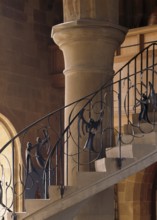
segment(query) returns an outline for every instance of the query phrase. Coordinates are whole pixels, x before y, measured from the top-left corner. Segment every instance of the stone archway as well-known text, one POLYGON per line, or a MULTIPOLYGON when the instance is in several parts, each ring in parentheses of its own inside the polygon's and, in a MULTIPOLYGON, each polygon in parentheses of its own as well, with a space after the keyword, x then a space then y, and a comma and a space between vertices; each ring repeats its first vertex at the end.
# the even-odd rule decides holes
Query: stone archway
MULTIPOLYGON (((6 184, 4 185, 10 184, 10 188, 13 187, 13 183, 16 181, 18 183, 19 181, 19 174, 21 171, 19 164, 22 164, 21 159, 20 146, 20 142, 18 138, 14 141, 14 146, 10 143, 6 148, 0 155, 0 169, 1 181, 4 181, 3 185, 6 184), (13 162, 13 154, 14 156, 14 169, 12 168, 13 162), (11 185, 9 182, 12 178, 13 182, 12 180, 11 185)), ((9 141, 15 136, 17 135, 17 133, 10 120, 0 113, 0 149, 9 141)), ((14 196, 14 198, 11 190, 8 190, 7 194, 6 195, 4 191, 3 194, 3 199, 5 204, 7 199, 7 204, 9 207, 13 198, 14 200, 14 208, 11 206, 10 208, 15 210, 13 211, 22 211, 23 209, 23 196, 14 196)), ((21 184, 18 184, 16 186, 16 193, 20 195, 22 188, 21 184)), ((23 175, 22 172, 21 175, 23 175)))
POLYGON ((155 212, 153 214, 153 208, 156 202, 153 198, 154 190, 154 183, 156 175, 157 167, 157 163, 156 163, 139 172, 132 176, 117 184, 118 209, 119 220, 153 220, 157 218, 154 218, 155 212))

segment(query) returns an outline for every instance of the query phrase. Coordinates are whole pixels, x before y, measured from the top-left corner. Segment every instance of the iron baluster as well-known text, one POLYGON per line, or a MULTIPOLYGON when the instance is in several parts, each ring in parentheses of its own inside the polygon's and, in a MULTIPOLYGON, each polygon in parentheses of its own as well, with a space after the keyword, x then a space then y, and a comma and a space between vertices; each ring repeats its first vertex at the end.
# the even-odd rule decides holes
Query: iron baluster
MULTIPOLYGON (((65 134, 66 138, 65 147, 65 158, 64 156, 65 160, 65 171, 64 169, 65 173, 64 175, 66 175, 65 177, 66 183, 65 181, 65 185, 68 185, 68 167, 69 169, 68 162, 68 153, 69 155, 68 146, 69 148, 68 143, 69 143, 68 140, 68 129, 65 134)), ((78 156, 79 158, 79 155, 78 156)))
POLYGON ((55 158, 55 183, 57 186, 58 182, 58 146, 56 147, 55 158))
MULTIPOLYGON (((127 69, 127 90, 129 91, 130 83, 129 79, 130 81, 130 64, 128 64, 127 69)), ((127 99, 128 97, 127 109, 128 121, 130 121, 130 113, 129 109, 130 105, 130 91, 129 93, 128 91, 128 95, 127 99)), ((121 81, 121 76, 120 79, 121 81)), ((120 89, 121 91, 121 88, 120 89)), ((121 93, 120 94, 121 96, 121 93)))
MULTIPOLYGON (((92 107, 90 103, 89 104, 89 117, 88 115, 89 119, 90 121, 92 118, 92 109, 93 105, 92 107)), ((88 136, 89 139, 86 141, 90 140, 91 140, 91 143, 93 144, 89 144, 90 146, 93 145, 94 137, 94 135, 92 134, 88 136), (92 138, 90 138, 90 137, 91 137, 92 138)), ((92 153, 89 149, 88 155, 89 153, 89 157, 88 161, 91 161, 91 157, 92 159, 91 154, 92 153)), ((90 167, 88 168, 90 172, 91 170, 91 164, 90 162, 88 166, 90 167)), ((86 143, 87 143, 88 142, 86 142, 86 143)), ((88 146, 87 147, 88 149, 88 146)))
MULTIPOLYGON (((15 175, 14 174, 15 162, 15 158, 14 149, 15 151, 14 139, 12 142, 12 177, 13 191, 13 202, 14 200, 15 190, 14 186, 15 187, 14 177, 15 175)), ((13 214, 15 212, 15 208, 13 203, 13 214)))
MULTIPOLYGON (((134 101, 133 106, 137 105, 136 104, 137 96, 137 87, 136 86, 137 82, 137 78, 135 73, 134 78, 134 86, 135 84, 134 91, 134 101)), ((135 57, 134 68, 134 73, 138 72, 137 71, 137 61, 135 57)), ((134 108, 134 113, 136 113, 136 108, 134 108)))
MULTIPOLYGON (((81 136, 80 131, 79 122, 78 123, 78 137, 77 135, 78 139, 78 160, 77 158, 78 162, 77 167, 78 173, 80 170, 80 166, 79 168, 80 160, 80 146, 81 148, 80 143, 81 136)), ((79 117, 78 116, 78 121, 79 121, 79 117)))
POLYGON ((121 121, 121 80, 119 80, 118 85, 118 119, 119 117, 118 126, 118 137, 119 153, 119 157, 117 159, 118 164, 117 164, 120 169, 121 169, 122 163, 122 159, 121 144, 121 134, 122 136, 121 129, 122 124, 121 121))
POLYGON ((143 93, 143 89, 142 85, 143 79, 143 53, 141 53, 140 58, 140 69, 141 67, 140 72, 141 72, 140 77, 140 85, 141 83, 140 91, 141 95, 143 93))
POLYGON ((152 69, 153 73, 152 78, 152 84, 154 87, 154 77, 155 71, 154 73, 155 59, 155 46, 157 45, 153 44, 152 53, 152 69))
POLYGON ((104 116, 103 101, 105 105, 105 100, 102 100, 106 98, 107 97, 104 97, 104 93, 103 95, 104 90, 101 90, 100 93, 100 114, 103 114, 99 117, 101 117, 100 124, 100 136, 101 134, 100 139, 100 146, 101 152, 100 157, 106 157, 106 151, 107 150, 103 149, 103 122, 102 117, 104 116))
MULTIPOLYGON (((149 85, 148 72, 148 68, 149 64, 148 61, 149 63, 148 54, 148 47, 146 50, 146 81, 145 85, 146 83, 146 87, 147 89, 149 85)), ((146 92, 147 94, 148 96, 148 88, 146 92)))
MULTIPOLYGON (((63 150, 64 144, 64 136, 63 134, 60 144, 60 151, 58 157, 60 154, 60 172, 58 171, 60 174, 60 179, 61 191, 60 195, 61 193, 61 197, 63 197, 64 191, 64 148, 63 150)), ((60 137, 62 134, 63 130, 63 126, 62 119, 63 121, 62 111, 60 111, 60 137)))

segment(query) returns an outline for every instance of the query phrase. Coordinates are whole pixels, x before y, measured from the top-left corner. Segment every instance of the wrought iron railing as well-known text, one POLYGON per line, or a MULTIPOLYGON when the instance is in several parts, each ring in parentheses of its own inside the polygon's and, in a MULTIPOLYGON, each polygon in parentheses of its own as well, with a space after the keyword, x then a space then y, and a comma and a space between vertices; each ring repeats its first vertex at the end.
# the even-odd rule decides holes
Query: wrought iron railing
POLYGON ((78 171, 83 170, 94 171, 94 163, 96 160, 106 156, 106 150, 110 149, 116 146, 119 146, 119 154, 117 155, 119 168, 121 168, 122 158, 123 157, 121 147, 124 144, 132 143, 135 137, 139 137, 145 133, 153 131, 155 124, 155 114, 157 106, 156 93, 156 73, 157 58, 156 54, 157 44, 153 43, 139 53, 124 66, 114 75, 112 80, 103 85, 100 89, 85 97, 55 111, 47 115, 30 125, 20 132, 0 149, 0 218, 3 219, 7 212, 12 212, 14 217, 19 203, 23 204, 24 199, 29 198, 49 198, 49 194, 48 189, 49 185, 59 185, 61 197, 63 197, 65 181, 68 185, 68 162, 69 158, 73 161, 74 167, 78 171), (64 111, 69 112, 68 118, 64 126, 64 111), (8 148, 12 154, 11 159, 8 156, 8 148), (67 167, 64 174, 64 163, 67 167), (123 124, 127 124, 124 130, 123 124))

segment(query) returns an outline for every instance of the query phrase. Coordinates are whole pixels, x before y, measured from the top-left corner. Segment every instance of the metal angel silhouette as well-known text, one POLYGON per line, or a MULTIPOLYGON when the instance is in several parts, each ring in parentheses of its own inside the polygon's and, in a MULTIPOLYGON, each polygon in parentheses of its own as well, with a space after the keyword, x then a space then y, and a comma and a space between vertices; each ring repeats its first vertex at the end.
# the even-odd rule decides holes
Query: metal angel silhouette
POLYGON ((44 136, 44 138, 42 139, 38 137, 37 140, 36 138, 37 143, 33 145, 29 142, 27 143, 26 154, 26 170, 29 175, 32 171, 37 172, 37 167, 33 164, 36 162, 39 167, 43 169, 45 165, 46 160, 43 155, 44 155, 42 151, 43 149, 47 151, 48 154, 49 148, 51 146, 48 146, 48 149, 44 149, 46 143, 47 144, 49 141, 49 136, 47 131, 45 130, 43 130, 44 136), (34 149, 34 153, 32 153, 33 151, 34 149), (33 160, 34 158, 34 162, 33 160))
POLYGON ((86 132, 88 135, 88 137, 86 141, 83 149, 88 149, 90 151, 97 153, 95 149, 94 148, 93 144, 95 135, 100 125, 101 121, 101 117, 100 116, 98 120, 94 120, 93 118, 89 117, 89 120, 87 121, 84 116, 84 113, 85 109, 83 108, 80 112, 79 116, 78 125, 78 130, 79 136, 81 136, 80 134, 82 129, 82 133, 85 135, 86 132))
MULTIPOLYGON (((140 105, 141 108, 138 119, 139 119, 139 122, 143 120, 149 123, 151 123, 151 122, 148 115, 149 107, 150 103, 155 110, 156 106, 155 92, 153 84, 150 82, 149 81, 149 85, 150 91, 148 95, 147 96, 147 91, 144 93, 140 94, 141 98, 139 101, 137 98, 137 102, 135 106, 136 107, 140 105)), ((143 85, 146 87, 144 84, 143 85)), ((139 94, 139 91, 138 92, 139 94)))
MULTIPOLYGON (((39 180, 42 179, 43 183, 44 188, 45 187, 47 183, 47 178, 50 178, 49 175, 50 168, 48 168, 49 164, 50 163, 45 163, 47 162, 47 158, 50 152, 50 148, 51 146, 50 141, 50 137, 47 129, 44 129, 43 132, 43 136, 42 138, 38 137, 36 140, 36 142, 34 145, 29 142, 28 141, 25 153, 26 173, 26 180, 25 184, 27 185, 28 183, 27 189, 31 190, 32 189, 35 187, 35 198, 37 198, 41 197, 41 193, 39 189, 39 187, 37 183, 38 180, 37 180, 35 185, 34 174, 38 176, 39 180)), ((48 199, 48 195, 47 188, 46 188, 45 195, 48 199)))
POLYGON ((139 121, 145 120, 146 122, 150 123, 150 121, 148 115, 148 109, 150 101, 149 95, 148 97, 147 95, 143 93, 141 97, 140 103, 141 107, 141 110, 139 114, 139 121))

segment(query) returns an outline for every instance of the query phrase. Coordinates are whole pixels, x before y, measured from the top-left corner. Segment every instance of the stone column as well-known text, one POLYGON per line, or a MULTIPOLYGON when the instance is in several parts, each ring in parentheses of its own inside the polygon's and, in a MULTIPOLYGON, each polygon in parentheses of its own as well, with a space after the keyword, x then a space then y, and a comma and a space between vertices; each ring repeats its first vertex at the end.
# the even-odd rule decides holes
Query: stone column
MULTIPOLYGON (((66 105, 85 96, 98 89, 102 85, 112 78, 113 74, 113 60, 115 51, 120 45, 124 39, 127 30, 118 25, 118 0, 63 0, 64 16, 64 23, 53 27, 52 34, 53 39, 63 52, 65 65, 64 75, 65 73, 65 103, 66 105)), ((74 219, 97 219, 97 215, 101 219, 113 219, 114 213, 114 198, 113 187, 107 192, 110 192, 110 212, 105 204, 108 203, 109 195, 104 192, 92 199, 88 206, 84 210, 82 209, 78 216, 74 219), (91 206, 93 210, 92 214, 90 211, 91 206)), ((76 177, 77 169, 75 170, 76 164, 72 158, 68 158, 68 166, 66 166, 67 158, 65 158, 65 176, 68 175, 68 183, 66 180, 64 184, 74 185, 76 177)), ((75 147, 70 143, 68 147, 68 154, 74 154, 77 152, 76 145, 75 147)), ((67 125, 70 110, 66 110, 65 115, 65 125, 67 125)), ((80 103, 77 107, 76 112, 84 104, 80 103)), ((72 128, 72 130, 77 132, 77 125, 72 128)), ((86 166, 81 169, 86 171, 86 166)), ((85 157, 80 159, 84 161, 85 157)))
MULTIPOLYGON (((53 39, 63 52, 65 65, 64 75, 65 73, 65 105, 70 103, 85 96, 99 88, 103 84, 113 77, 113 60, 115 51, 120 45, 124 39, 126 30, 118 25, 118 0, 63 0, 64 16, 64 23, 53 27, 52 34, 53 39)), ((75 181, 75 173, 74 168, 77 164, 74 164, 72 159, 69 159, 68 164, 68 184, 72 185, 75 181)), ((65 125, 68 125, 68 118, 70 110, 65 111, 65 125)), ((75 153, 74 148, 69 145, 68 153, 71 154, 75 153)), ((65 170, 65 175, 67 175, 67 170, 65 170)))

